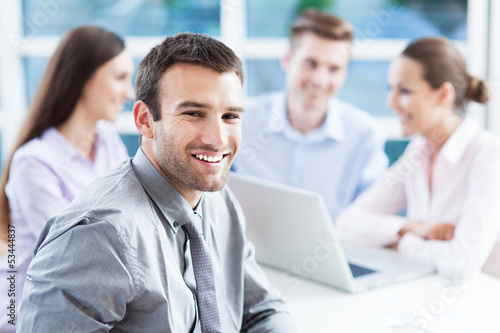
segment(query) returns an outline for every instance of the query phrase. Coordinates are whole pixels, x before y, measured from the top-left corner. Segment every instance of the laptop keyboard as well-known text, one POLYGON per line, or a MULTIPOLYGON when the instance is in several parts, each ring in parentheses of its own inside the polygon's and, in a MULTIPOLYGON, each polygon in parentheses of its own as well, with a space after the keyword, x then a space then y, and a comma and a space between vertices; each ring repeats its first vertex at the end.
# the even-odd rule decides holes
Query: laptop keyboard
POLYGON ((376 271, 350 263, 348 263, 354 278, 362 276, 376 272, 376 271))

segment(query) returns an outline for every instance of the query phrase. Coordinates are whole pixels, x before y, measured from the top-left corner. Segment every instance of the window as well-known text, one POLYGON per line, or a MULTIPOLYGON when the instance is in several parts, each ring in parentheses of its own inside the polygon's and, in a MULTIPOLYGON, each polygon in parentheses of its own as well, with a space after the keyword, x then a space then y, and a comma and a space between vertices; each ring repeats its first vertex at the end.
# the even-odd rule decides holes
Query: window
POLYGON ((121 0, 96 1, 78 0, 53 0, 47 1, 23 0, 23 21, 24 35, 29 37, 51 35, 58 36, 68 30, 83 24, 97 25, 124 36, 163 36, 179 32, 186 31, 205 33, 215 36, 220 36, 219 11, 219 5, 218 0, 129 0, 125 1, 121 0))
MULTIPOLYGON (((346 83, 339 96, 372 113, 378 121, 385 125, 390 136, 398 137, 397 122, 385 105, 387 88, 386 71, 389 61, 402 50, 409 40, 423 36, 440 34, 452 38, 465 53, 472 73, 486 78, 489 64, 495 58, 487 52, 492 33, 488 34, 489 25, 495 24, 488 15, 499 14, 495 0, 354 0, 278 0, 272 1, 254 0, 126 0, 89 1, 79 0, 11 0, 0 2, 0 32, 4 43, 0 49, 0 127, 3 158, 8 153, 42 74, 47 60, 55 48, 61 35, 69 29, 82 24, 98 25, 113 31, 124 37, 137 65, 151 47, 160 42, 165 35, 186 31, 206 33, 224 41, 244 60, 247 78, 245 88, 246 96, 254 96, 264 91, 282 88, 285 81, 278 62, 288 46, 287 36, 289 24, 301 9, 313 6, 329 11, 352 22, 357 32, 354 52, 346 83), (8 107, 9 113, 1 113, 8 107), (467 39, 467 35, 475 37, 467 39)), ((124 113, 117 126, 122 135, 137 135, 130 113, 124 113)), ((485 110, 479 108, 475 115, 480 123, 485 120, 485 110)))
MULTIPOLYGON (((300 11, 307 7, 320 8, 349 21, 355 26, 356 38, 354 42, 353 59, 349 67, 349 73, 345 84, 339 96, 376 116, 392 118, 392 112, 386 108, 385 103, 387 91, 386 73, 389 62, 402 50, 409 40, 428 36, 443 35, 458 42, 461 49, 465 40, 467 27, 467 0, 448 0, 444 1, 426 0, 399 1, 395 0, 338 1, 328 0, 288 1, 283 0, 275 1, 254 0, 248 2, 248 37, 255 40, 254 48, 262 47, 267 40, 283 40, 280 51, 276 46, 273 56, 264 58, 257 54, 252 54, 247 60, 247 94, 252 96, 265 91, 283 88, 284 77, 276 56, 283 53, 287 46, 286 40, 291 22, 300 11)), ((391 129, 389 133, 396 133, 397 129, 391 129)), ((391 128, 397 125, 392 121, 391 128)))
POLYGON ((328 11, 351 22, 354 26, 358 34, 358 38, 417 38, 432 35, 443 35, 453 39, 465 39, 466 35, 467 11, 467 0, 448 0, 444 1, 428 0, 385 0, 343 1, 323 0, 295 1, 281 0, 275 1, 253 0, 248 2, 248 37, 288 37, 288 27, 295 16, 305 8, 313 7, 328 11))

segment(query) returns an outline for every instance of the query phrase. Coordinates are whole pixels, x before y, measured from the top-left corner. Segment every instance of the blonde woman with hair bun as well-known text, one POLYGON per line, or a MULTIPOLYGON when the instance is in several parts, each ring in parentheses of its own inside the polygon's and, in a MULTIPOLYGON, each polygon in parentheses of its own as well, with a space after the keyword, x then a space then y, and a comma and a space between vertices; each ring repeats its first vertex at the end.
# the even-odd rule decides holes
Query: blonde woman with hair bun
POLYGON ((487 103, 489 94, 486 82, 468 74, 463 57, 449 40, 440 37, 421 39, 410 44, 390 65, 388 72, 389 93, 386 102, 399 119, 404 136, 419 134, 410 143, 402 156, 386 173, 380 181, 360 197, 342 213, 337 222, 340 233, 344 239, 368 244, 395 248, 404 256, 430 264, 440 270, 451 263, 460 266, 464 274, 478 272, 486 260, 500 233, 500 206, 497 201, 500 196, 500 137, 478 127, 464 112, 468 102, 487 103), (402 217, 396 214, 406 209, 406 216, 402 217))

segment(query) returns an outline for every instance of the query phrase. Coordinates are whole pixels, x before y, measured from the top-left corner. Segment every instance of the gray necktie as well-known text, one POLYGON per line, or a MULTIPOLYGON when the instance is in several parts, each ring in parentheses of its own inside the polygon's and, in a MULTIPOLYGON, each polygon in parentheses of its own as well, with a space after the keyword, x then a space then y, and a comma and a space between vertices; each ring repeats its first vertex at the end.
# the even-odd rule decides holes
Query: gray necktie
POLYGON ((192 220, 185 224, 184 226, 189 236, 191 253, 196 284, 198 309, 200 314, 201 328, 203 333, 212 333, 221 332, 221 327, 217 304, 214 273, 210 253, 203 236, 202 220, 198 214, 194 214, 192 220))

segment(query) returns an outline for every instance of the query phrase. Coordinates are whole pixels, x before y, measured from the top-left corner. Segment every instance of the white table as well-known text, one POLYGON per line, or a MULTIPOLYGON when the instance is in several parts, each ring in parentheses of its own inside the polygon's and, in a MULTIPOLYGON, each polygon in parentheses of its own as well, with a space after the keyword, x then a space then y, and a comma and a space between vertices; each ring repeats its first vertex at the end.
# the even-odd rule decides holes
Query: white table
POLYGON ((285 273, 268 268, 263 268, 269 280, 282 294, 283 299, 287 302, 290 312, 300 331, 308 333, 337 332, 363 332, 376 333, 403 332, 407 333, 420 332, 445 333, 500 333, 500 280, 482 273, 462 287, 445 286, 441 278, 436 275, 427 276, 409 281, 390 285, 357 294, 351 294, 320 284, 305 280, 297 284, 291 284, 285 273))

